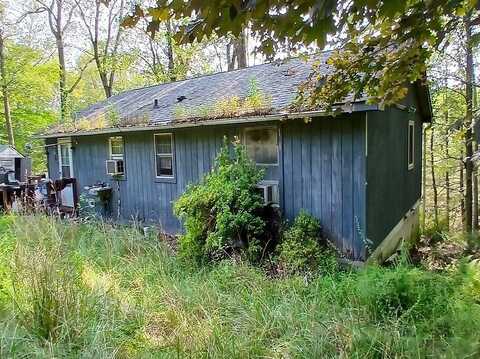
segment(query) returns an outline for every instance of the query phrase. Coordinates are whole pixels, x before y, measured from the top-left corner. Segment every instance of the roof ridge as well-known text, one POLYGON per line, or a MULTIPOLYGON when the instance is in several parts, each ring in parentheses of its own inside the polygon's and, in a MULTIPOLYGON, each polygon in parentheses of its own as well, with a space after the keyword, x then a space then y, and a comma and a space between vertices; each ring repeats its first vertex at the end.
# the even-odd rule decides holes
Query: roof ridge
POLYGON ((329 53, 334 50, 323 50, 311 54, 305 55, 303 54, 295 56, 287 57, 283 59, 278 59, 260 64, 257 64, 243 68, 237 68, 237 69, 221 71, 203 74, 198 75, 183 79, 154 84, 141 87, 137 87, 120 92, 112 97, 129 92, 133 91, 146 89, 154 87, 159 86, 181 82, 187 81, 195 79, 208 77, 217 75, 222 74, 245 71, 253 68, 275 64, 281 64, 290 61, 300 59, 303 57, 307 57, 311 58, 319 54, 329 53))

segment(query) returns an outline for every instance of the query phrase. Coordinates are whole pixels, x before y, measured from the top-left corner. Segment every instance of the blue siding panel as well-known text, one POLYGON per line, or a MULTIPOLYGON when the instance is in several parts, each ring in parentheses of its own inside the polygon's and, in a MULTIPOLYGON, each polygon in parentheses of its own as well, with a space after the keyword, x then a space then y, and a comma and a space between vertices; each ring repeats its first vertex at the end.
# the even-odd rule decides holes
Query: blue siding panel
POLYGON ((363 242, 358 242, 359 237, 356 233, 356 226, 364 227, 365 219, 365 157, 365 123, 363 114, 354 115, 331 118, 314 118, 311 123, 297 122, 289 122, 283 125, 283 145, 284 211, 287 218, 291 221, 303 208, 319 219, 322 225, 324 232, 335 245, 351 258, 362 259, 364 253, 363 242))
MULTIPOLYGON (((315 118, 309 123, 301 121, 279 122, 279 165, 266 167, 265 178, 280 181, 281 205, 286 218, 291 221, 303 208, 319 219, 329 239, 353 258, 360 258, 363 252, 363 244, 358 242, 359 236, 356 226, 357 221, 363 228, 365 223, 365 130, 363 113, 331 118, 315 118)), ((159 224, 166 232, 177 233, 182 231, 182 225, 172 212, 173 203, 184 191, 187 185, 198 182, 210 169, 226 135, 231 139, 241 133, 241 126, 218 126, 206 128, 179 129, 174 131, 175 151, 175 181, 160 181, 155 178, 154 132, 122 133, 125 145, 125 179, 120 181, 121 215, 123 220, 139 220, 159 224)), ((105 161, 108 157, 108 135, 80 136, 74 138, 74 170, 81 189, 100 181, 111 183, 114 189, 113 200, 113 218, 116 218, 116 205, 119 194, 115 183, 105 172, 105 161)), ((54 172, 56 163, 54 151, 49 150, 49 169, 54 172)))

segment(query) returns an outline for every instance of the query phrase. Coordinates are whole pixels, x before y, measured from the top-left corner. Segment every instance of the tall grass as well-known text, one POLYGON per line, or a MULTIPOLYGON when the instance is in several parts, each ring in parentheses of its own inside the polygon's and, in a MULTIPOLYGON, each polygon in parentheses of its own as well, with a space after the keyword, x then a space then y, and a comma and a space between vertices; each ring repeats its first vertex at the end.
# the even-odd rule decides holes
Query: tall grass
POLYGON ((113 227, 105 223, 89 224, 66 224, 53 218, 35 217, 0 217, 0 357, 128 358, 173 357, 266 357, 270 358, 307 357, 477 357, 480 353, 480 271, 475 263, 462 265, 459 270, 446 273, 432 273, 403 265, 390 269, 371 267, 356 273, 340 272, 307 280, 298 276, 271 280, 259 269, 243 264, 225 262, 203 269, 185 267, 155 236, 145 237, 133 228, 113 227))

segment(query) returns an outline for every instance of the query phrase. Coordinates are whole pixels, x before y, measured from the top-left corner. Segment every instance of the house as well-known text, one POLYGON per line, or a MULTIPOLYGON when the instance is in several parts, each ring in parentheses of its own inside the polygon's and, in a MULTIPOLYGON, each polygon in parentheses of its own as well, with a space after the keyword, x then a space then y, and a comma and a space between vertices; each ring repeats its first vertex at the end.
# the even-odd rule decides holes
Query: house
MULTIPOLYGON (((158 223, 167 233, 182 232, 181 222, 172 214, 172 203, 185 189, 188 184, 197 182, 211 167, 224 136, 239 136, 257 165, 265 168, 265 181, 258 185, 264 190, 266 201, 276 203, 281 209, 285 217, 292 220, 303 208, 319 219, 327 236, 350 259, 364 260, 373 251, 376 258, 386 257, 402 239, 406 238, 417 223, 417 210, 421 195, 422 123, 431 121, 431 108, 428 89, 420 84, 411 85, 408 96, 403 103, 383 109, 367 103, 365 98, 339 104, 340 115, 333 117, 322 111, 291 112, 289 105, 295 99, 297 88, 307 77, 311 70, 311 63, 297 58, 278 63, 273 63, 126 91, 94 105, 78 113, 73 125, 53 127, 41 135, 45 140, 50 178, 76 177, 80 189, 102 181, 112 188, 111 215, 124 220, 134 218, 141 221, 158 223), (230 107, 237 108, 238 103, 259 92, 264 94, 264 105, 245 111, 230 112, 230 107)), ((330 53, 324 52, 320 56, 324 64, 330 53)), ((326 63, 320 70, 328 71, 326 63)))

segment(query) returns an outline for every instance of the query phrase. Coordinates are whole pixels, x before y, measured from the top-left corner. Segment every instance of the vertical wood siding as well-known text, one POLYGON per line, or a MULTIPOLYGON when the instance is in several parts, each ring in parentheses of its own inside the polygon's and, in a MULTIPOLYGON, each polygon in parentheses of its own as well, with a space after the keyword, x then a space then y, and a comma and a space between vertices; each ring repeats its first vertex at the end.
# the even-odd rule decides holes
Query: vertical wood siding
MULTIPOLYGON (((363 251, 362 232, 365 227, 365 123, 363 114, 352 115, 333 118, 317 118, 307 125, 302 121, 293 121, 279 124, 279 165, 265 168, 265 179, 279 180, 281 204, 286 217, 292 221, 302 208, 319 219, 326 234, 336 245, 352 258, 361 258, 363 251)), ((211 168, 225 136, 232 138, 240 133, 241 126, 217 126, 201 128, 179 129, 173 131, 175 144, 175 180, 163 181, 155 178, 154 143, 154 131, 144 132, 122 133, 125 149, 125 178, 120 181, 121 214, 123 221, 132 219, 158 223, 166 232, 175 233, 182 231, 181 224, 173 214, 172 204, 189 184, 198 182, 211 168)), ((111 183, 114 188, 113 207, 112 211, 115 219, 118 195, 116 185, 105 172, 105 161, 108 157, 108 135, 102 135, 72 137, 74 169, 80 190, 99 181, 111 183)), ((58 175, 58 159, 53 152, 49 157, 49 168, 58 175)))
POLYGON ((333 118, 315 118, 311 123, 291 122, 284 124, 282 129, 283 141, 283 206, 286 217, 291 221, 303 209, 318 218, 322 225, 324 232, 335 245, 351 258, 360 259, 364 254, 363 238, 365 231, 365 139, 364 114, 358 114, 333 118))
POLYGON ((368 237, 375 247, 381 242, 406 213, 421 197, 422 149, 422 122, 419 114, 411 114, 407 111, 396 108, 388 108, 384 111, 367 113, 368 123, 367 192, 367 225, 368 237), (415 149, 414 166, 413 170, 408 170, 408 123, 410 119, 415 120, 415 128, 414 139, 415 149))

